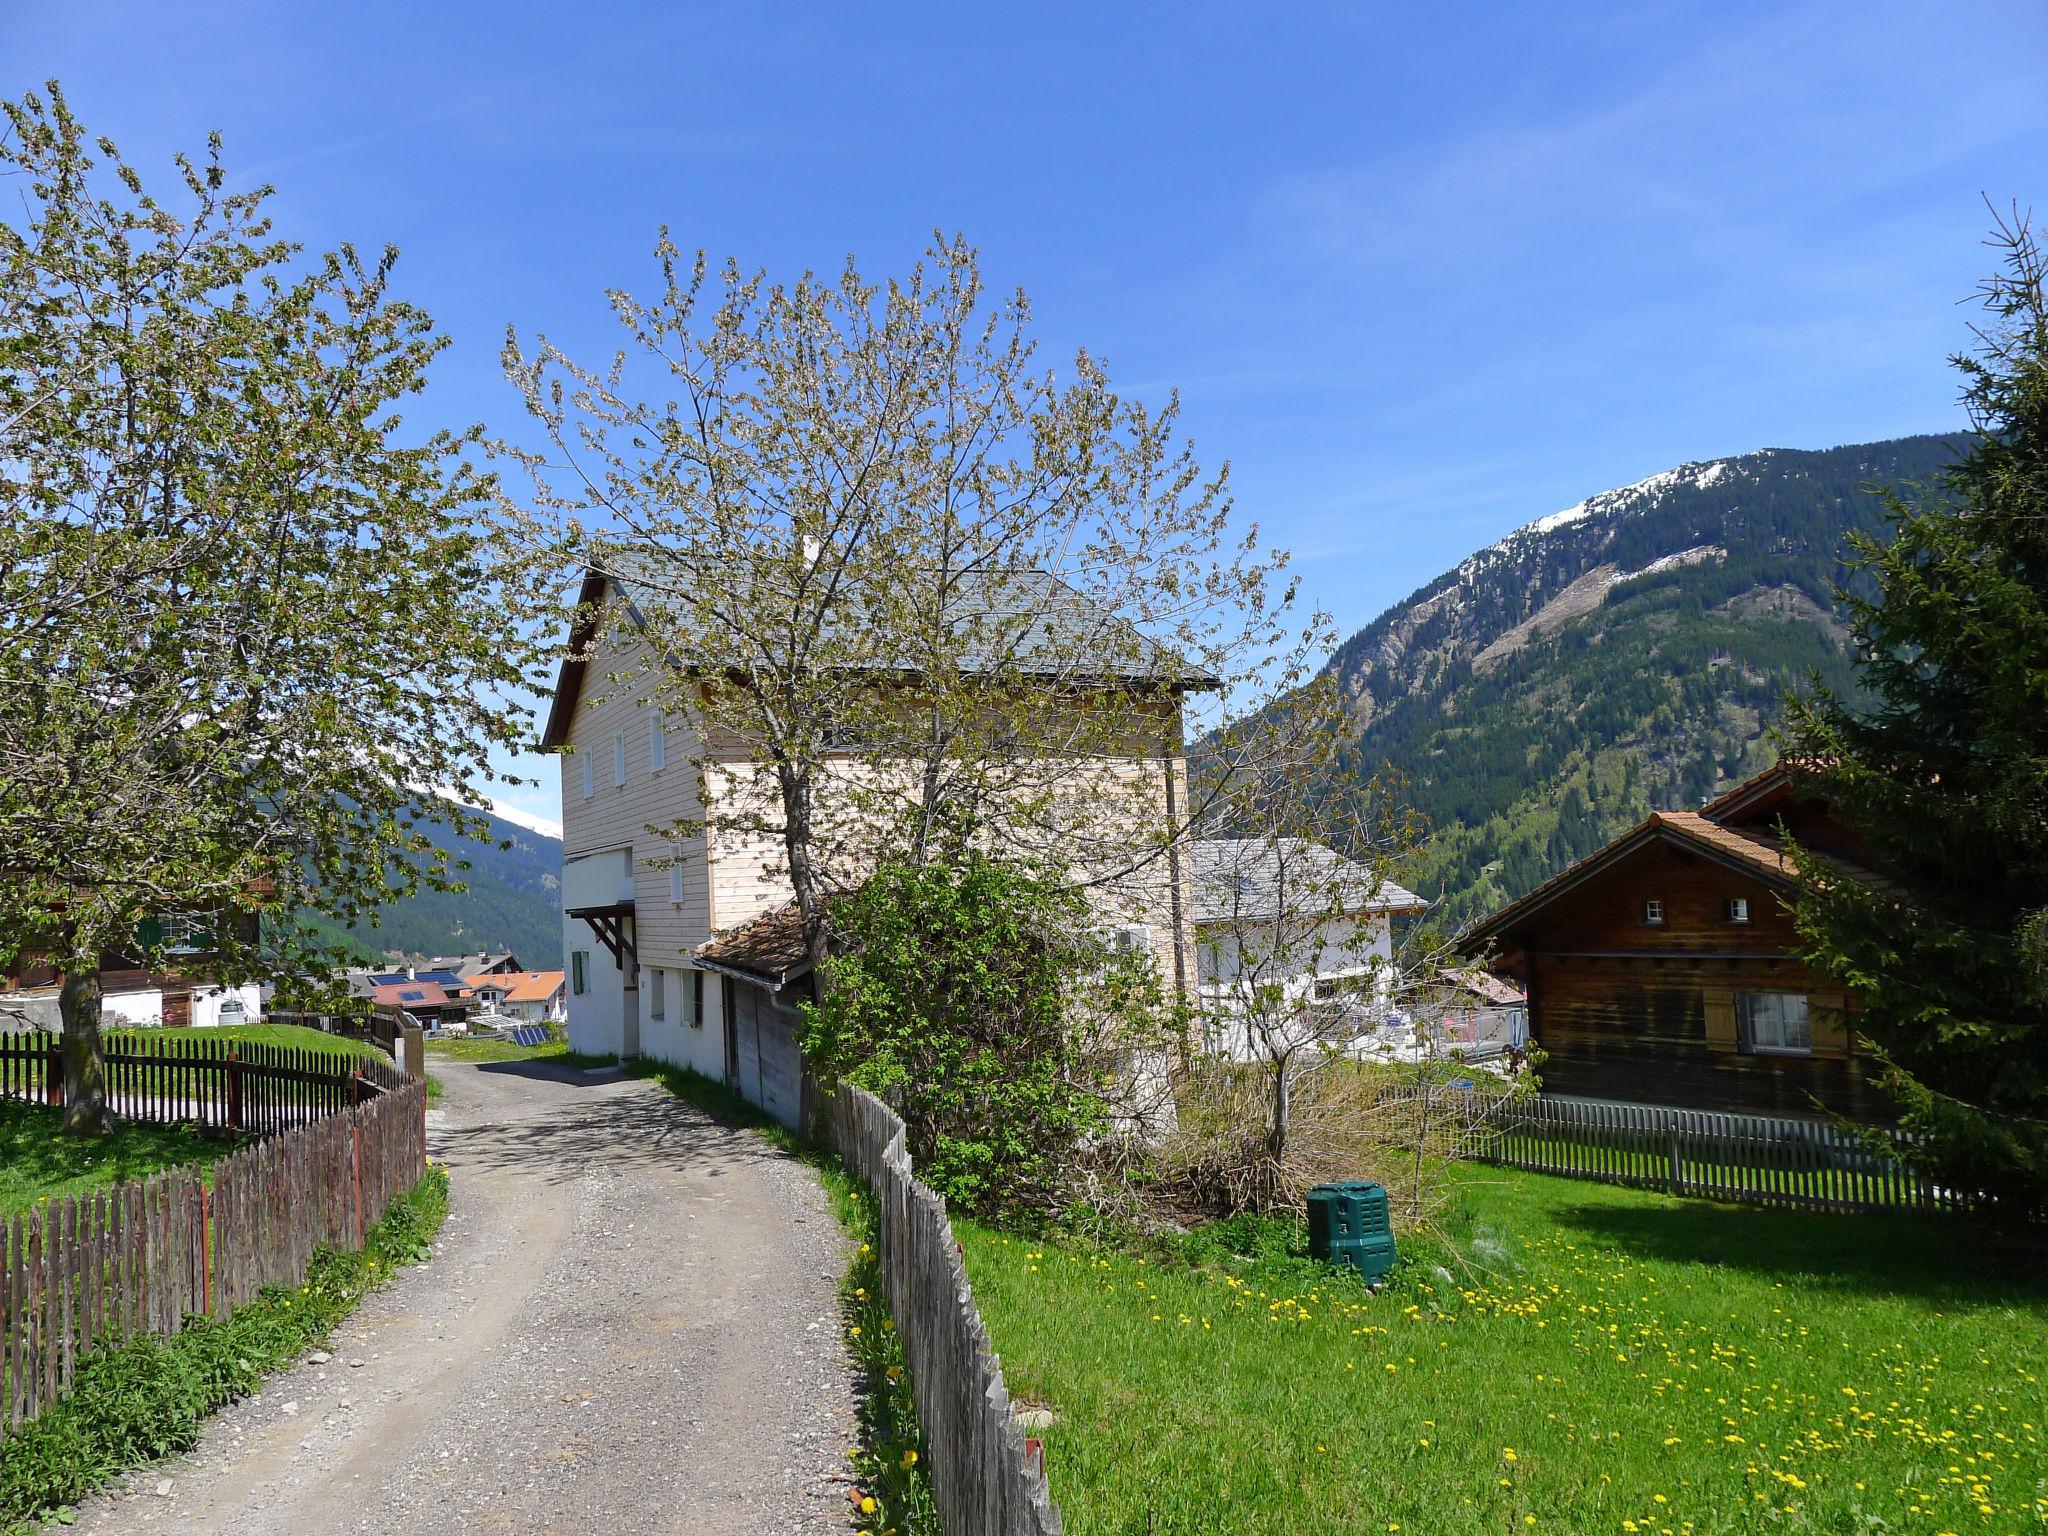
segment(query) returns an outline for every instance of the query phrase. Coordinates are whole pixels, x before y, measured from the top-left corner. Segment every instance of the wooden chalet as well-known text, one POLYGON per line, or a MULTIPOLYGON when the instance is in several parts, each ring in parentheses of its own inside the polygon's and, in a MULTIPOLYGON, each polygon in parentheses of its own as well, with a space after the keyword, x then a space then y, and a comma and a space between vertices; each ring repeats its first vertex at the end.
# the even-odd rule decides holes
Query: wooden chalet
POLYGON ((1461 935, 1459 947, 1526 989, 1531 1038, 1546 1055, 1539 1072, 1546 1094, 1783 1116, 1839 1113, 1876 1122, 1892 1118, 1891 1105, 1862 1070, 1849 998, 1841 988, 1800 961, 1789 903, 1798 876, 1782 851, 1782 830, 1853 878, 1872 879, 1857 839, 1822 806, 1798 797, 1783 766, 1759 774, 1695 812, 1660 812, 1461 935))

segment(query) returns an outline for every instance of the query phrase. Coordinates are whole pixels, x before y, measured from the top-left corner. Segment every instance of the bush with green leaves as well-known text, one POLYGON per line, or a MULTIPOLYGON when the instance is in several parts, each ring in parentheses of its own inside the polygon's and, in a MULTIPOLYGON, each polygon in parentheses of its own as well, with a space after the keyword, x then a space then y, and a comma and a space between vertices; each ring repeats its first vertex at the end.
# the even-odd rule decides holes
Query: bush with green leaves
POLYGON ((955 1207, 984 1216, 1041 1212, 1049 1208, 1065 1159, 1113 1121, 1111 1099, 1127 1077, 1129 1048, 1158 1020, 1156 979, 1140 957, 1112 956, 1098 935, 1086 899, 1057 874, 972 854, 946 865, 884 865, 862 888, 833 902, 831 922, 839 952, 829 963, 822 1001, 806 1007, 804 1054, 825 1079, 850 1081, 886 1100, 906 1122, 907 1145, 920 1177, 955 1207))

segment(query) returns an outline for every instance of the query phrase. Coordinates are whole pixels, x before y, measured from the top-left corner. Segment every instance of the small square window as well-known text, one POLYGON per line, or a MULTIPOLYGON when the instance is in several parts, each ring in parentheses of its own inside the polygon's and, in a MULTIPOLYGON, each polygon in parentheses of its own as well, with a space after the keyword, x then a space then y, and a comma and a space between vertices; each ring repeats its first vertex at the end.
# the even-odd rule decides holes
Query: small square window
POLYGON ((1647 925, 1662 925, 1665 921, 1663 901, 1653 898, 1645 900, 1643 908, 1643 920, 1647 925))
POLYGON ((704 1024, 705 973, 701 970, 693 970, 691 974, 691 999, 689 1023, 692 1028, 702 1029, 704 1024))
POLYGON ((1727 920, 1733 924, 1747 924, 1750 920, 1749 904, 1746 897, 1730 897, 1727 903, 1727 920))
POLYGON ((649 1015, 651 1019, 664 1019, 666 1014, 666 971, 659 967, 650 969, 649 976, 649 1015))

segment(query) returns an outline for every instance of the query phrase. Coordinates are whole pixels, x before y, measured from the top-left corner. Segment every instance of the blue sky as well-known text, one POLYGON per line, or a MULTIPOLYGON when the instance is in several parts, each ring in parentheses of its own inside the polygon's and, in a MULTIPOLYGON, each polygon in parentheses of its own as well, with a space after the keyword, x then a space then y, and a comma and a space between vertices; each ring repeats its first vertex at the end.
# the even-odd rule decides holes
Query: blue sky
MULTIPOLYGON (((1239 512, 1298 554, 1310 596, 1351 631, 1467 553, 1533 517, 1679 462, 1774 446, 1817 447, 1957 424, 1948 354, 1966 342, 1964 299, 1985 269, 1983 203, 2048 199, 2048 6, 2037 0, 1818 4, 959 6, 922 5, 110 4, 0 0, 0 91, 61 77, 82 117, 147 169, 218 127, 238 180, 274 182, 281 228, 306 243, 398 244, 402 289, 453 334, 429 406, 438 418, 520 425, 496 357, 508 321, 591 355, 611 344, 602 289, 651 285, 654 229, 782 275, 857 254, 872 273, 908 265, 935 226, 968 234, 996 284, 1029 289, 1050 356, 1087 345, 1124 388, 1155 396, 1177 386, 1204 458, 1233 461, 1239 512)), ((511 802, 554 816, 551 776, 511 802)))

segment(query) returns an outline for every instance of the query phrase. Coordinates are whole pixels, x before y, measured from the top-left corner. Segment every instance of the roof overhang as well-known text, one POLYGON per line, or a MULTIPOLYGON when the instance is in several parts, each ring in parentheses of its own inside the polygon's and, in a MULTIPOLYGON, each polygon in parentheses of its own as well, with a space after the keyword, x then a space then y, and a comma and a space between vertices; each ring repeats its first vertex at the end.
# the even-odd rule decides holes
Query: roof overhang
POLYGON ((1458 935, 1453 946, 1462 954, 1477 955, 1505 936, 1511 930, 1607 870, 1653 843, 1664 843, 1779 889, 1793 889, 1798 882, 1790 876, 1696 838, 1654 813, 1646 821, 1496 913, 1472 925, 1458 935))
MULTIPOLYGON (((539 743, 541 751, 557 752, 567 747, 571 728, 588 672, 590 649, 598 634, 611 575, 595 567, 586 567, 576 602, 574 620, 539 743)), ((1079 689, 1123 688, 1139 692, 1168 692, 1178 695, 1219 691, 1224 686, 1221 678, 1201 672, 1152 678, 1103 674, 1038 674, 1025 670, 1016 674, 1023 682, 1052 682, 1079 689)), ((867 668, 872 675, 910 684, 920 675, 914 668, 867 668)), ((631 615, 636 623, 645 625, 636 608, 631 615)))

